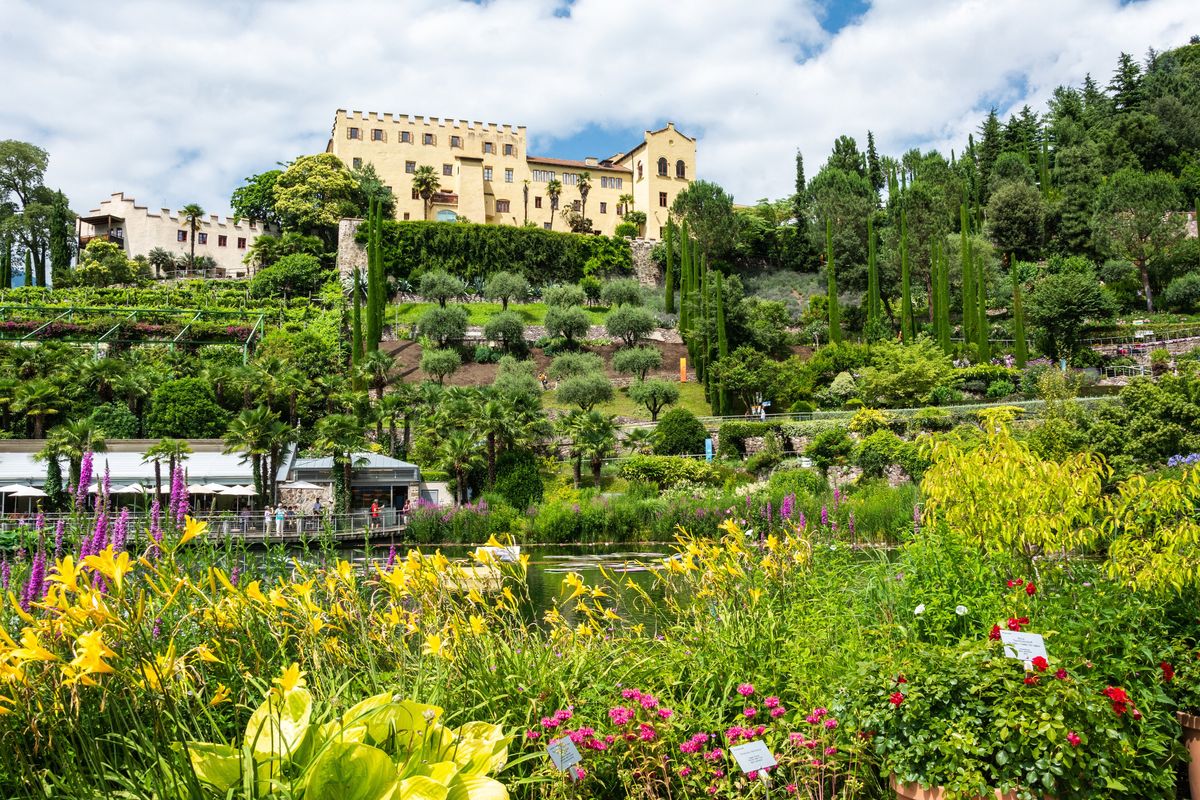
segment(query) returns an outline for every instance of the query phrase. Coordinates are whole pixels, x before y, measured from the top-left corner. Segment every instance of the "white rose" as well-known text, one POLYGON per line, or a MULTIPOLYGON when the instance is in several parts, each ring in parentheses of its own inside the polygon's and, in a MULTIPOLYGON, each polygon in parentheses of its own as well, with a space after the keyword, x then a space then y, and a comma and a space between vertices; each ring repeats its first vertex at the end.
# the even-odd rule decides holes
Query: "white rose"
POLYGON ((926 608, 925 604, 919 604, 914 610, 914 615, 919 616, 923 614, 926 608))
POLYGON ((968 610, 964 605, 958 605, 955 609, 956 615, 961 616, 967 614, 968 610))

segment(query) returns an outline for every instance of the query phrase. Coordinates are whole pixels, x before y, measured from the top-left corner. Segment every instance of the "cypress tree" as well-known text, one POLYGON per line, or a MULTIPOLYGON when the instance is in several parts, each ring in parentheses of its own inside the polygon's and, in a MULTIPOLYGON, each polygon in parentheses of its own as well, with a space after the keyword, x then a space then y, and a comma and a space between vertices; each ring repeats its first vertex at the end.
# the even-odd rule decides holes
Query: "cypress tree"
POLYGON ((30 251, 27 249, 25 253, 24 266, 24 286, 28 287, 33 286, 33 270, 30 251))
MULTIPOLYGON (((728 344, 723 299, 722 276, 718 270, 715 275, 715 301, 716 305, 717 349, 718 359, 725 359, 728 355, 728 344)), ((718 393, 720 398, 719 411, 720 415, 730 414, 730 401, 722 380, 718 386, 718 393)))
POLYGON ((351 364, 356 367, 360 362, 363 354, 362 300, 362 284, 360 270, 356 267, 353 274, 352 341, 351 364))
POLYGON ((945 243, 939 240, 938 252, 939 258, 938 284, 937 291, 939 298, 939 342, 944 352, 948 355, 952 353, 950 318, 949 263, 945 243))
POLYGON ((666 261, 664 282, 665 286, 664 311, 669 314, 675 311, 675 293, 673 263, 673 237, 674 223, 668 219, 665 235, 665 241, 666 261))
POLYGON ((901 333, 902 341, 909 344, 915 337, 914 321, 911 300, 911 273, 909 260, 906 212, 902 208, 901 213, 901 249, 900 256, 901 262, 902 302, 901 315, 901 333))
POLYGON ((867 329, 871 333, 878 329, 880 322, 881 302, 877 260, 876 239, 873 224, 873 214, 869 214, 867 222, 868 248, 868 277, 867 300, 867 329))
POLYGON ((369 352, 374 349, 374 333, 376 300, 375 275, 376 245, 375 232, 375 202, 374 197, 368 197, 367 233, 366 301, 365 308, 364 331, 364 351, 369 352))
POLYGON ((976 283, 978 295, 978 319, 976 332, 978 340, 978 355, 980 363, 985 363, 990 360, 989 329, 987 314, 987 292, 984 256, 982 252, 975 255, 977 264, 976 283))
POLYGON ((962 316, 962 327, 964 343, 969 343, 975 340, 976 312, 976 298, 974 282, 974 267, 972 255, 972 245, 970 235, 970 220, 966 204, 962 203, 960 207, 960 219, 961 235, 960 258, 963 295, 962 316))
POLYGON ((940 284, 938 248, 936 238, 931 241, 930 248, 930 276, 929 313, 933 327, 934 339, 940 343, 941 339, 941 328, 940 305, 941 299, 939 291, 940 284))
POLYGON ((699 375, 700 379, 705 381, 706 389, 708 388, 708 363, 711 351, 709 316, 709 287, 707 265, 707 258, 701 257, 700 278, 699 283, 701 288, 699 300, 700 322, 701 327, 698 331, 698 343, 700 352, 698 364, 703 374, 699 375))
POLYGON ((690 244, 686 220, 682 225, 681 233, 680 280, 679 330, 682 337, 686 333, 688 321, 688 312, 690 281, 690 244))
POLYGON ((842 333, 840 325, 840 309, 838 303, 838 298, 832 240, 832 218, 826 217, 826 258, 828 305, 829 335, 832 344, 840 344, 842 340, 842 333))
POLYGON ((1017 271, 1014 264, 1011 270, 1013 303, 1014 353, 1015 364, 1017 368, 1024 368, 1028 357, 1021 285, 1018 276, 1017 271))

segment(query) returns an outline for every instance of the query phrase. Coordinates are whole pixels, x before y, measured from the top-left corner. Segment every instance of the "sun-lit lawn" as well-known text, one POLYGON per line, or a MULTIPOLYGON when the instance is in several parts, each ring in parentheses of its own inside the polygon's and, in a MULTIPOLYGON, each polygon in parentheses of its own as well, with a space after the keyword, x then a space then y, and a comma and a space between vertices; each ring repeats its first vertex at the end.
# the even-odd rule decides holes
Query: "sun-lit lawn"
MULTIPOLYGON (((388 320, 394 324, 404 325, 417 322, 423 313, 435 304, 432 303, 398 303, 388 309, 388 320)), ((481 326, 503 309, 500 303, 486 302, 473 302, 463 304, 469 312, 468 324, 472 326, 481 326)), ((519 315, 526 325, 543 325, 547 306, 543 303, 527 303, 523 304, 511 303, 508 310, 519 315)), ((585 306, 584 309, 589 316, 593 325, 602 325, 608 310, 608 306, 585 306)))
MULTIPOLYGON (((612 401, 596 407, 596 410, 604 414, 650 421, 649 413, 645 408, 630 399, 626 389, 622 388, 616 390, 612 401)), ((684 408, 699 416, 707 416, 712 414, 711 407, 705 399, 702 385, 694 381, 680 385, 680 399, 678 404, 667 408, 680 407, 684 408)), ((543 406, 548 409, 568 410, 575 407, 559 402, 554 391, 548 391, 543 396, 543 406)))

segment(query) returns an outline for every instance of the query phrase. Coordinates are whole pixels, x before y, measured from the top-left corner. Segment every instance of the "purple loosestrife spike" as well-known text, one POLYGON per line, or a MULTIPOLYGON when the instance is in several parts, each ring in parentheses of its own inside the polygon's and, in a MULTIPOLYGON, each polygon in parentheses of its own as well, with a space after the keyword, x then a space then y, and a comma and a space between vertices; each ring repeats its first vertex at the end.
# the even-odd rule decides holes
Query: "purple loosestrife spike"
POLYGON ((921 514, 920 506, 918 504, 914 504, 913 515, 914 535, 919 534, 920 530, 921 514))
POLYGON ((34 600, 39 601, 43 598, 45 590, 44 581, 45 577, 46 559, 45 552, 39 549, 33 561, 23 601, 23 608, 27 613, 34 600))
POLYGON ((111 493, 111 477, 108 463, 106 460, 102 483, 103 502, 106 508, 109 501, 111 493))
POLYGON ((230 582, 234 587, 238 587, 241 571, 240 565, 235 565, 231 571, 230 576, 230 582))
POLYGON ((161 634, 161 625, 162 621, 161 618, 156 618, 153 625, 152 630, 152 638, 156 639, 160 638, 161 634))
POLYGON ((393 569, 397 556, 397 551, 394 543, 389 550, 388 558, 386 568, 389 571, 393 569))
POLYGON ((793 514, 795 499, 795 493, 790 493, 785 496, 781 504, 780 513, 781 520, 790 520, 793 514))
POLYGON ((46 521, 44 512, 39 511, 36 517, 35 528, 39 533, 45 529, 46 521))
POLYGON ((119 552, 125 549, 129 519, 129 512, 128 508, 123 508, 114 527, 113 538, 113 546, 114 552, 119 552))
POLYGON ((853 538, 856 534, 856 522, 854 513, 850 512, 848 516, 848 528, 851 535, 853 538))
POLYGON ((56 523, 54 546, 54 557, 57 562, 62 556, 64 543, 65 529, 65 520, 61 519, 56 523))
POLYGON ((149 533, 152 543, 150 550, 152 557, 158 557, 161 553, 162 534, 160 521, 161 515, 161 507, 160 502, 157 498, 152 501, 151 508, 149 533))
POLYGON ((8 591, 11 574, 11 567, 6 557, 3 561, 0 561, 0 586, 4 591, 8 591))
POLYGON ((87 498, 87 490, 91 480, 93 469, 93 453, 89 451, 84 453, 81 460, 80 478, 75 488, 75 506, 77 510, 83 509, 87 498))
POLYGON ((835 511, 839 508, 841 500, 841 495, 840 488, 835 487, 833 491, 834 507, 835 511))
POLYGON ((822 505, 820 516, 821 527, 828 527, 829 521, 829 516, 827 507, 824 505, 822 505))
POLYGON ((799 515, 797 525, 798 529, 803 530, 806 528, 807 521, 806 520, 806 516, 802 510, 799 515))
POLYGON ((766 520, 769 527, 772 523, 773 513, 773 509, 772 504, 770 500, 766 502, 765 512, 766 520))
POLYGON ((97 516, 90 549, 90 554, 98 554, 105 549, 108 543, 108 535, 107 516, 102 510, 97 516))

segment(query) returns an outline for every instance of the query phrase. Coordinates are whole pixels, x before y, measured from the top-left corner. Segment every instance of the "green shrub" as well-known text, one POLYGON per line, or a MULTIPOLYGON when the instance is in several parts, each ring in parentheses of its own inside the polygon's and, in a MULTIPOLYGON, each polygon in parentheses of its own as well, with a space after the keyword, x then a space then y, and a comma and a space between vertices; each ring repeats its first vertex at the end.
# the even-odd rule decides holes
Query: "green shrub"
POLYGON ((656 427, 655 453, 659 455, 693 455, 705 452, 705 441, 708 437, 706 428, 693 413, 685 409, 673 409, 662 415, 656 427))
POLYGON ((1015 393, 1016 388, 1010 380, 1003 379, 993 381, 987 388, 986 395, 989 399, 1001 399, 1009 396, 1015 393))
POLYGON ((953 427, 953 416, 943 408, 927 407, 917 411, 909 418, 910 428, 914 430, 937 431, 947 431, 953 427))
POLYGON ((547 374, 551 379, 560 380, 580 375, 603 373, 603 361, 599 355, 589 352, 569 352, 556 356, 551 363, 547 374))
POLYGON ((525 510, 543 500, 544 486, 536 456, 525 450, 507 450, 497 459, 494 491, 503 497, 509 505, 518 510, 525 510))
POLYGON ((523 349, 525 328, 523 321, 515 312, 504 311, 493 316, 485 323, 483 331, 486 338, 492 341, 500 343, 504 349, 511 352, 523 349))
POLYGON ((572 306, 568 307, 553 306, 547 309, 544 324, 547 332, 550 336, 561 337, 566 340, 568 346, 573 346, 576 340, 586 336, 590 327, 590 321, 588 316, 581 308, 572 306))
POLYGON ((626 305, 638 306, 642 305, 642 296, 641 285, 635 279, 617 279, 608 281, 603 285, 600 295, 602 301, 611 307, 626 305))
POLYGON ((798 496, 818 496, 828 490, 828 485, 824 476, 816 470, 800 468, 794 469, 778 470, 771 475, 768 481, 768 491, 772 497, 778 498, 791 494, 798 496))
POLYGON ((269 266, 260 268, 251 279, 249 286, 250 294, 255 297, 278 297, 314 294, 333 276, 331 271, 324 268, 319 259, 312 255, 299 253, 284 256, 269 266))
POLYGON ((890 431, 885 429, 878 429, 860 442, 854 454, 855 465, 861 469, 865 477, 872 478, 882 477, 888 468, 898 461, 899 450, 904 444, 900 438, 890 431))
POLYGON ((464 306, 456 305, 445 307, 433 306, 426 310, 421 316, 418 322, 418 329, 422 335, 430 338, 437 342, 440 347, 446 347, 449 343, 462 340, 465 336, 468 325, 468 311, 464 306))
POLYGON ((780 430, 781 424, 777 422, 762 422, 742 420, 730 420, 722 423, 718 430, 718 456, 724 458, 740 458, 745 455, 744 446, 745 439, 769 435, 772 431, 780 430))
POLYGON ((896 418, 884 411, 865 407, 856 411, 849 424, 850 431, 866 437, 877 431, 891 429, 897 422, 896 418))
POLYGON ((823 471, 827 471, 831 465, 844 463, 854 453, 854 444, 845 427, 839 425, 822 431, 815 435, 804 453, 823 471))
POLYGON ((542 297, 543 302, 549 307, 566 308, 582 306, 586 299, 586 295, 584 289, 577 285, 569 284, 561 284, 547 287, 543 292, 542 297))
POLYGON ((658 323, 653 313, 641 307, 629 305, 621 305, 607 315, 605 322, 606 329, 611 336, 621 339, 627 347, 632 347, 638 343, 657 327, 658 323))
POLYGON ((616 227, 614 232, 616 236, 629 239, 636 238, 638 233, 638 227, 636 224, 629 222, 621 222, 616 227))
POLYGON ((103 432, 105 439, 127 439, 136 438, 139 430, 139 420, 124 403, 109 403, 97 406, 89 417, 93 426, 103 432))
POLYGON ((1015 384, 1020 381, 1022 374, 1020 370, 999 365, 981 364, 968 367, 955 369, 951 374, 950 385, 960 386, 967 382, 978 382, 986 386, 998 380, 1006 380, 1015 384))
POLYGON ((610 401, 613 396, 613 387, 611 381, 602 373, 587 373, 569 377, 561 381, 556 392, 559 401, 568 404, 577 406, 584 411, 588 411, 597 405, 610 401))
POLYGON ((663 362, 661 351, 653 347, 634 347, 620 350, 612 358, 613 368, 620 373, 634 375, 640 380, 644 380, 647 373, 651 370, 660 368, 663 362))
POLYGON ((630 482, 645 483, 653 483, 663 489, 669 488, 681 482, 718 486, 724 482, 725 476, 716 466, 700 459, 655 455, 636 455, 620 462, 619 473, 630 482))
POLYGON ((752 473, 757 474, 765 470, 773 468, 780 463, 783 457, 783 451, 779 436, 776 431, 770 431, 764 435, 762 448, 747 459, 745 465, 746 470, 752 473))
POLYGON ((228 418, 227 412, 218 405, 208 382, 198 378, 183 378, 162 382, 151 396, 149 412, 146 416, 146 433, 151 438, 173 438, 190 439, 217 438, 224 434, 228 418))
POLYGON ((1172 279, 1162 294, 1162 301, 1171 309, 1187 313, 1195 311, 1200 305, 1200 272, 1190 272, 1172 279))
POLYGON ((601 294, 602 283, 599 278, 593 275, 585 275, 579 282, 579 287, 583 292, 587 302, 591 303, 595 303, 599 301, 601 294))

